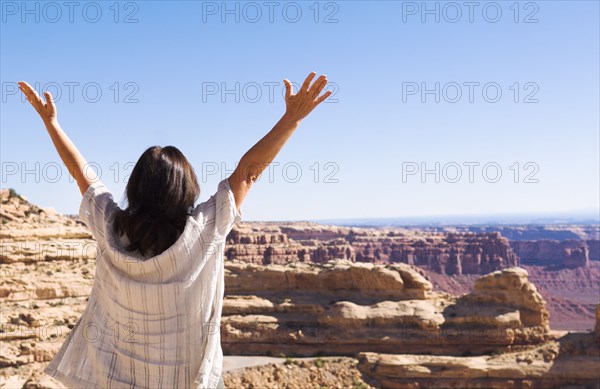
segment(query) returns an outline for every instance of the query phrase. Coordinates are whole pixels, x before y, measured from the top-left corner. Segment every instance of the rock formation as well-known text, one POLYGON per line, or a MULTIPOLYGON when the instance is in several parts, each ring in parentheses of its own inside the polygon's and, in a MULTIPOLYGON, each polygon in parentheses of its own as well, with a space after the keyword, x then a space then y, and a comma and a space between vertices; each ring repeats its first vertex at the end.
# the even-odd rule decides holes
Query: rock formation
POLYGON ((542 297, 528 280, 526 271, 517 267, 496 272, 479 280, 473 292, 460 298, 432 291, 431 284, 413 267, 403 264, 380 265, 365 263, 353 263, 347 260, 336 260, 321 264, 273 265, 269 266, 226 263, 226 296, 221 331, 224 352, 233 354, 282 353, 289 355, 351 355, 358 350, 384 352, 410 348, 414 352, 451 355, 468 353, 499 352, 510 346, 542 343, 548 336, 548 314, 542 297))
POLYGON ((589 264, 589 251, 587 246, 584 247, 573 249, 568 248, 563 250, 563 255, 564 259, 563 263, 565 267, 570 268, 583 267, 587 267, 589 264))
POLYGON ((398 229, 373 229, 324 226, 313 223, 303 223, 275 225, 271 223, 257 223, 252 225, 242 223, 233 229, 227 237, 228 247, 226 253, 227 258, 258 264, 301 262, 321 263, 334 259, 346 259, 358 262, 385 263, 405 263, 422 267, 444 274, 485 274, 491 271, 518 265, 518 257, 512 250, 507 239, 501 236, 498 232, 474 233, 435 233, 398 229))
POLYGON ((600 372, 598 368, 600 361, 600 303, 596 310, 596 333, 568 333, 545 342, 500 353, 461 357, 363 352, 358 354, 359 369, 367 377, 378 382, 382 388, 515 388, 531 387, 540 388, 575 387, 596 388, 600 387, 600 372))
POLYGON ((596 388, 600 379, 598 367, 598 346, 590 343, 590 334, 576 334, 563 337, 534 347, 497 354, 459 357, 401 354, 358 353, 359 369, 368 377, 379 382, 382 388, 546 388, 569 387, 596 388))
POLYGON ((483 307, 505 307, 518 311, 520 315, 520 320, 523 325, 531 327, 539 327, 545 331, 549 330, 549 315, 542 297, 538 292, 534 284, 529 282, 527 271, 521 268, 510 268, 488 274, 476 280, 473 291, 460 299, 461 302, 466 302, 467 307, 470 302, 481 305, 483 307))
POLYGON ((521 263, 528 265, 537 265, 561 267, 571 268, 580 267, 587 267, 590 260, 599 260, 597 250, 597 241, 591 240, 581 240, 570 239, 561 241, 555 240, 515 241, 511 241, 510 245, 513 251, 518 254, 521 263))
POLYGON ((0 192, 2 201, 0 209, 0 219, 2 227, 0 231, 0 264, 19 263, 29 263, 60 260, 95 259, 96 255, 96 244, 87 228, 81 223, 72 218, 61 215, 49 208, 41 208, 29 203, 25 198, 8 189, 4 189, 0 192))

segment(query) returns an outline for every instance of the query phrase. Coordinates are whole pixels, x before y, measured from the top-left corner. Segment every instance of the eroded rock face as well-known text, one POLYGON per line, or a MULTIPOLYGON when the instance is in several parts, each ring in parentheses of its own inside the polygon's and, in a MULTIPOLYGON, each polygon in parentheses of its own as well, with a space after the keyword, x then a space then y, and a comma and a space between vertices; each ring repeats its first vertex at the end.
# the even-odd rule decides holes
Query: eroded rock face
POLYGON ((261 265, 238 263, 226 263, 226 298, 224 304, 221 333, 224 352, 247 355, 284 353, 294 355, 310 355, 321 353, 350 355, 359 345, 374 342, 382 347, 388 347, 380 337, 384 333, 378 333, 377 327, 394 337, 398 324, 415 325, 412 331, 416 333, 422 323, 436 325, 443 320, 439 309, 431 302, 432 285, 415 269, 405 264, 377 265, 366 263, 355 263, 345 260, 334 260, 323 264, 261 265))
POLYGON ((322 263, 334 259, 346 259, 358 262, 383 263, 403 263, 424 267, 443 274, 484 274, 494 270, 518 265, 518 257, 512 250, 507 239, 497 232, 472 233, 446 232, 440 233, 398 229, 393 230, 324 226, 313 223, 292 223, 277 225, 270 223, 257 223, 258 229, 247 224, 241 223, 230 232, 227 238, 228 246, 226 253, 228 259, 260 264, 282 264, 292 262, 305 262, 322 263))
POLYGON ((573 334, 529 348, 499 354, 461 357, 424 355, 361 353, 358 354, 359 363, 358 368, 367 377, 380 383, 382 388, 516 388, 531 387, 540 388, 577 387, 596 388, 600 379, 600 370, 598 369, 599 347, 590 341, 592 333, 586 334, 573 334))
POLYGON ((51 208, 42 208, 28 202, 26 198, 9 189, 1 189, 0 221, 2 227, 0 231, 0 238, 4 242, 18 242, 27 241, 30 245, 38 242, 42 242, 57 239, 67 240, 88 239, 93 239, 88 229, 81 223, 72 218, 61 215, 57 213, 51 208), (36 238, 33 242, 31 238, 36 238))
POLYGON ((564 249, 563 253, 564 259, 564 266, 568 268, 585 267, 589 266, 589 250, 587 246, 584 246, 579 248, 573 249, 564 249))
POLYGON ((600 260, 598 245, 598 240, 571 239, 559 240, 539 239, 541 240, 519 240, 511 241, 510 245, 512 249, 520 258, 520 262, 527 265, 541 265, 571 268, 588 266, 590 260, 600 260))
POLYGON ((227 291, 232 294, 255 293, 285 294, 293 292, 300 293, 317 293, 334 296, 350 296, 354 295, 373 298, 408 299, 425 299, 432 288, 431 284, 415 269, 403 264, 377 265, 369 263, 356 263, 346 260, 333 260, 321 265, 314 264, 298 263, 286 265, 273 265, 267 266, 250 264, 230 263, 226 265, 226 273, 225 282, 227 291))
POLYGON ((490 325, 495 328, 511 328, 515 336, 514 342, 518 344, 525 334, 530 343, 517 348, 475 356, 449 356, 379 353, 359 353, 359 370, 368 377, 377 381, 385 388, 413 388, 417 387, 438 388, 454 387, 469 388, 519 388, 524 387, 551 388, 569 385, 585 387, 596 387, 600 381, 600 371, 598 367, 600 359, 600 303, 596 311, 597 322, 595 333, 571 333, 558 337, 548 336, 548 314, 545 303, 533 284, 528 281, 527 272, 519 267, 495 272, 478 279, 472 292, 458 299, 456 303, 448 308, 450 320, 458 326, 470 321, 480 321, 482 325, 490 325))
MULTIPOLYGON (((0 264, 23 263, 32 263, 42 261, 92 259, 96 258, 96 244, 87 228, 81 223, 72 218, 61 215, 48 208, 41 208, 29 203, 25 198, 8 189, 3 189, 1 194, 0 221, 2 225, 0 232, 0 264)), ((0 297, 4 293, 0 289, 0 297)))
POLYGON ((532 327, 542 327, 545 331, 549 330, 549 314, 546 308, 546 303, 534 284, 528 281, 528 274, 526 270, 521 268, 516 267, 493 272, 476 280, 473 291, 468 295, 463 297, 460 301, 472 302, 483 306, 513 309, 518 311, 520 315, 520 320, 523 326, 532 327))
POLYGON ((457 355, 499 351, 517 345, 539 344, 548 338, 548 317, 543 300, 529 280, 524 269, 512 268, 494 273, 479 280, 473 292, 460 298, 432 291, 431 284, 414 268, 405 264, 377 265, 338 260, 320 264, 296 264, 292 266, 273 265, 269 266, 226 263, 226 297, 221 330, 223 348, 226 353, 253 355, 267 353, 280 353, 309 356, 315 354, 350 355, 361 350, 384 352, 405 349, 423 353, 457 355))

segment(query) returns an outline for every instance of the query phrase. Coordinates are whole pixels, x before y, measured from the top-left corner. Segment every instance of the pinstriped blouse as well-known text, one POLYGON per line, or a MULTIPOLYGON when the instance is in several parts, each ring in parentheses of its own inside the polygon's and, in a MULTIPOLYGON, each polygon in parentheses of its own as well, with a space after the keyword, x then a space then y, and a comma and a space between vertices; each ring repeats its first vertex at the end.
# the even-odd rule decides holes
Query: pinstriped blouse
POLYGON ((224 291, 224 252, 225 238, 235 223, 243 218, 236 208, 233 193, 227 179, 222 179, 215 194, 191 210, 184 231, 175 243, 161 254, 145 259, 137 252, 126 252, 120 238, 112 233, 112 216, 118 207, 106 186, 98 181, 91 185, 84 194, 78 215, 91 231, 97 242, 97 257, 95 277, 88 303, 79 321, 73 328, 57 354, 44 371, 70 388, 216 388, 222 372, 222 352, 220 340, 220 324, 224 291))

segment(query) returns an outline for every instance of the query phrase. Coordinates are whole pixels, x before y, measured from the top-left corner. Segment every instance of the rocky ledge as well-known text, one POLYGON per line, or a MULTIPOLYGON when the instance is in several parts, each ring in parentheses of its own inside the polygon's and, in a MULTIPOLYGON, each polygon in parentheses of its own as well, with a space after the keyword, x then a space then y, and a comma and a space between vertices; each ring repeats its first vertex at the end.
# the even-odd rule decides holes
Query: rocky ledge
POLYGON ((515 346, 534 345, 550 339, 548 315, 543 298, 528 280, 526 271, 519 268, 512 268, 492 273, 478 280, 473 291, 461 297, 433 291, 430 283, 417 269, 405 264, 379 265, 336 260, 321 264, 272 265, 268 266, 246 264, 226 263, 226 297, 224 305, 221 331, 223 348, 226 353, 242 355, 271 354, 283 353, 287 355, 353 355, 359 351, 388 352, 410 348, 412 353, 455 355, 501 352, 515 346))

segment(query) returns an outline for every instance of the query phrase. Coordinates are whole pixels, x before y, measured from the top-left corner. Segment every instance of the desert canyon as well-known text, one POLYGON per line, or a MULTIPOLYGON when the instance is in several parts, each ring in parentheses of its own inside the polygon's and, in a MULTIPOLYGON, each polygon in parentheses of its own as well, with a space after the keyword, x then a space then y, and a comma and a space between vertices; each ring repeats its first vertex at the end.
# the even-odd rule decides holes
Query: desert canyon
MULTIPOLYGON (((600 233, 598 225, 409 228, 405 227, 359 228, 308 223, 241 222, 228 234, 225 252, 225 300, 220 328, 223 351, 228 356, 269 356, 285 358, 285 363, 233 370, 224 376, 227 388, 600 388, 600 233)), ((79 220, 30 203, 12 190, 3 189, 2 194, 0 248, 0 388, 62 388, 61 384, 42 373, 84 310, 94 279, 96 249, 93 237, 79 220)))

